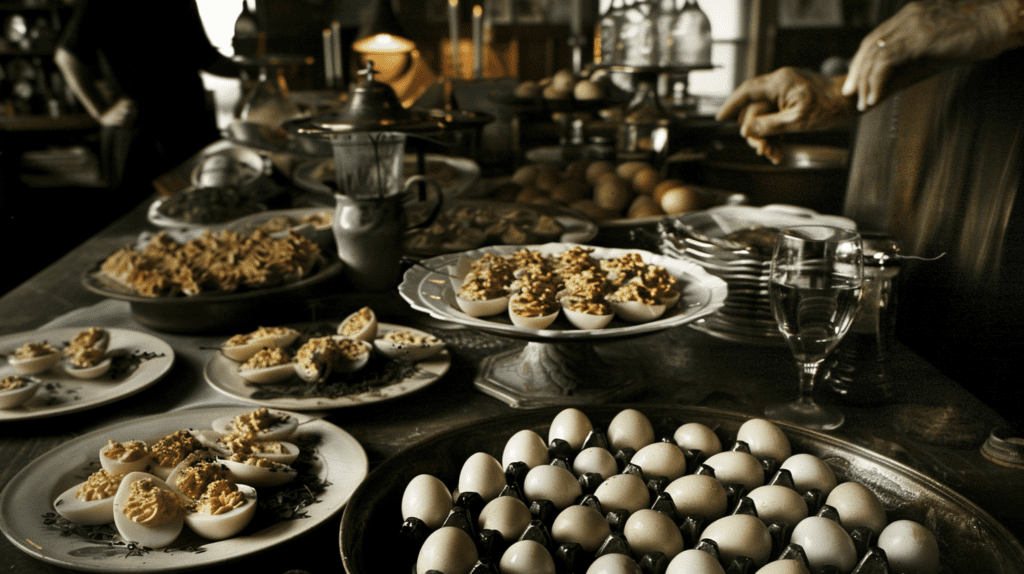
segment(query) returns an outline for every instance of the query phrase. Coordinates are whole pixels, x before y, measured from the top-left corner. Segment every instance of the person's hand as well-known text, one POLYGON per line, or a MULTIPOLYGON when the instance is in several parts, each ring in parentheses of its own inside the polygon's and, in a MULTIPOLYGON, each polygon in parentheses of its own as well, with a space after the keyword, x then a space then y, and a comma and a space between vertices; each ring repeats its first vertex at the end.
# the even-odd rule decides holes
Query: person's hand
POLYGON ((841 78, 829 78, 805 69, 785 67, 770 73, 747 80, 740 85, 729 97, 716 115, 717 120, 736 119, 740 126, 740 133, 758 153, 777 163, 782 160, 782 151, 776 137, 786 133, 828 129, 841 125, 853 117, 854 113, 852 101, 840 93, 841 78))
POLYGON ((860 45, 852 61, 842 92, 846 96, 856 96, 858 109, 862 111, 878 103, 886 93, 930 73, 961 63, 992 58, 1006 50, 1021 45, 1021 7, 1018 0, 982 0, 968 3, 958 3, 942 1, 913 1, 867 35, 860 45), (911 73, 893 77, 895 69, 908 64, 915 65, 911 73), (897 86, 889 85, 891 78, 897 86))
POLYGON ((104 126, 111 127, 125 126, 133 120, 136 112, 136 107, 133 101, 128 98, 119 98, 112 106, 102 113, 99 119, 99 123, 104 126))

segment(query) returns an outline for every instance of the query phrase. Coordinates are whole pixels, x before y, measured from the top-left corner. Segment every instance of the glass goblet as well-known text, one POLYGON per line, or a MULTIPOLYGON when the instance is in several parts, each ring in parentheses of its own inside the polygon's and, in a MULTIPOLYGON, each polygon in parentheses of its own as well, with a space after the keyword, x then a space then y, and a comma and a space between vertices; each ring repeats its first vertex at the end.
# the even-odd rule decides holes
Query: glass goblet
POLYGON ((767 407, 764 414, 769 418, 788 422, 814 430, 831 430, 843 425, 844 416, 838 409, 817 404, 813 397, 815 379, 820 365, 847 332, 859 303, 863 272, 861 236, 854 231, 830 226, 810 225, 787 228, 781 231, 775 244, 769 277, 769 295, 774 316, 799 368, 799 395, 796 401, 767 407))

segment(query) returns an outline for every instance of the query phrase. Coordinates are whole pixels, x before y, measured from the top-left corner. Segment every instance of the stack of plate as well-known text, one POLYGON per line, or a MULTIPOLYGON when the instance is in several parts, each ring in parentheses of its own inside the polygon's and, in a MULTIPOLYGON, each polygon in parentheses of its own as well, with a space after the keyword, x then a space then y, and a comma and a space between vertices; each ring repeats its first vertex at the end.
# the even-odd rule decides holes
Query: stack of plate
POLYGON ((729 291, 723 307, 703 320, 692 324, 693 328, 730 341, 757 344, 782 344, 783 340, 772 313, 768 290, 770 262, 775 236, 780 229, 800 225, 830 225, 856 230, 854 221, 838 216, 822 215, 807 209, 785 205, 758 207, 737 205, 717 207, 668 220, 659 225, 660 249, 664 255, 692 261, 727 283, 729 291))

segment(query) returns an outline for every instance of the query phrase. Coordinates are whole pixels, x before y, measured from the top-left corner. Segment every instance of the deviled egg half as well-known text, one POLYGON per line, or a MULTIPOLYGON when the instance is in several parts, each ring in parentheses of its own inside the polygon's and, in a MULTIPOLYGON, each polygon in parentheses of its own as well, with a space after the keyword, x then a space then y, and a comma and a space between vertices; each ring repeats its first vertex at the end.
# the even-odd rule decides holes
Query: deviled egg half
POLYGON ((260 327, 256 330, 246 334, 235 335, 222 344, 221 351, 229 359, 239 362, 244 362, 263 348, 272 347, 286 347, 290 345, 301 335, 297 330, 287 327, 260 327))
POLYGON ((35 396, 41 386, 39 381, 33 378, 21 375, 10 375, 0 379, 0 409, 11 409, 22 405, 35 396))
POLYGON ((256 384, 273 384, 281 382, 295 375, 296 371, 288 351, 280 347, 268 347, 260 350, 239 365, 237 371, 240 377, 248 382, 256 384))
POLYGON ((252 411, 234 416, 223 417, 212 421, 211 426, 213 430, 223 434, 240 433, 248 433, 253 435, 256 440, 267 441, 288 439, 294 432, 298 425, 298 419, 290 413, 261 407, 252 411))
POLYGON ((112 474, 118 474, 125 475, 132 472, 148 471, 154 463, 148 446, 144 441, 136 440, 122 442, 110 440, 99 450, 99 460, 102 468, 112 474))
POLYGON ((122 538, 127 542, 150 548, 163 548, 171 544, 179 535, 184 527, 187 501, 162 480, 154 475, 142 472, 129 473, 121 482, 113 499, 113 513, 115 527, 122 538))
POLYGON ((35 375, 49 370, 59 362, 61 355, 59 350, 45 342, 29 342, 17 348, 8 359, 9 363, 22 375, 35 375))
POLYGON ((100 469, 90 475, 86 481, 72 486, 57 497, 53 504, 55 511, 68 520, 77 524, 88 525, 98 525, 111 523, 115 521, 113 508, 114 498, 125 475, 120 473, 111 473, 104 469, 100 469))
POLYGON ((435 355, 444 349, 444 343, 432 334, 420 335, 407 331, 390 331, 379 339, 374 340, 374 345, 378 352, 392 359, 416 362, 435 355))
POLYGON ((178 464, 190 454, 204 447, 192 430, 183 429, 154 440, 147 441, 152 459, 152 464, 149 471, 160 479, 166 479, 178 464))
POLYGON ((194 531, 205 538, 219 540, 234 536, 248 525, 255 513, 257 501, 255 487, 238 484, 231 479, 227 467, 212 453, 197 451, 184 459, 168 476, 167 485, 186 499, 185 523, 194 531))
POLYGON ((364 341, 355 340, 341 335, 312 338, 301 346, 296 353, 294 361, 294 368, 297 374, 304 380, 308 382, 315 382, 324 380, 334 371, 344 373, 353 372, 362 368, 368 363, 370 357, 371 345, 364 341))
POLYGON ((108 372, 112 364, 112 360, 107 354, 110 338, 109 332, 103 328, 92 327, 77 334, 63 350, 63 354, 65 358, 64 370, 71 376, 82 379, 95 379, 108 372))
POLYGON ((377 337, 378 329, 378 322, 375 312, 369 307, 364 307, 345 318, 339 325, 337 331, 338 334, 359 341, 371 342, 377 337))

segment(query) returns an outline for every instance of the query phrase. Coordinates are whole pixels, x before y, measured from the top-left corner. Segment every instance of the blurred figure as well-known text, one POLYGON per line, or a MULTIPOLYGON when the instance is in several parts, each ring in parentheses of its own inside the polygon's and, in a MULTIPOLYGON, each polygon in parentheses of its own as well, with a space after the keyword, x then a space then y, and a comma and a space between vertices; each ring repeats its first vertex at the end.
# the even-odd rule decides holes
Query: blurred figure
MULTIPOLYGON (((65 31, 55 54, 55 62, 83 106, 103 127, 103 159, 109 171, 109 185, 118 198, 138 201, 153 191, 150 183, 154 177, 176 166, 206 145, 219 139, 214 110, 198 73, 203 70, 222 76, 238 76, 239 66, 215 50, 206 35, 195 0, 182 0, 153 6, 129 0, 79 0, 73 17, 65 31)), ((135 202, 121 202, 123 210, 133 206, 135 202)))
POLYGON ((1019 0, 973 0, 949 2, 928 0, 908 3, 864 38, 845 75, 827 77, 807 70, 784 68, 744 82, 728 99, 716 117, 739 121, 741 134, 758 153, 778 162, 786 133, 856 125, 845 211, 865 231, 882 231, 898 237, 905 254, 934 260, 909 260, 901 274, 904 289, 900 294, 897 329, 900 339, 1012 420, 1021 420, 1022 387, 1018 382, 1023 353, 1019 324, 1024 317, 1024 206, 1016 205, 1024 171, 1024 26, 1024 4, 1019 0))

